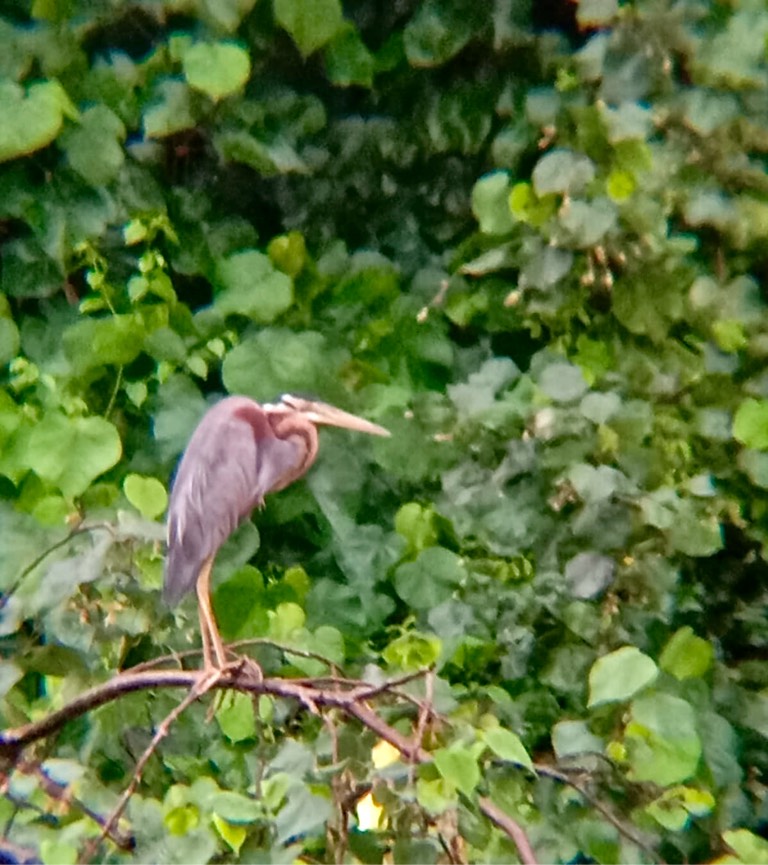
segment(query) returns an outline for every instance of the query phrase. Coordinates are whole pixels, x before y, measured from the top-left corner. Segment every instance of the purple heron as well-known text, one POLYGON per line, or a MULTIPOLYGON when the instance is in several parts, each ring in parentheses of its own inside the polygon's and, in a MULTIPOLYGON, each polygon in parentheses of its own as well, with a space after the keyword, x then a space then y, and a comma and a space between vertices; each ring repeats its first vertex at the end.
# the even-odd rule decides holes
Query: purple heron
POLYGON ((168 552, 166 561, 163 598, 171 606, 194 588, 198 597, 204 668, 221 670, 227 666, 226 652, 213 613, 210 591, 211 570, 218 550, 227 538, 254 509, 263 505, 265 495, 283 489, 306 473, 316 459, 319 444, 317 426, 328 425, 381 436, 390 436, 386 429, 328 404, 284 394, 275 404, 260 404, 246 397, 228 396, 208 410, 195 430, 179 464, 170 495, 167 530, 168 552))

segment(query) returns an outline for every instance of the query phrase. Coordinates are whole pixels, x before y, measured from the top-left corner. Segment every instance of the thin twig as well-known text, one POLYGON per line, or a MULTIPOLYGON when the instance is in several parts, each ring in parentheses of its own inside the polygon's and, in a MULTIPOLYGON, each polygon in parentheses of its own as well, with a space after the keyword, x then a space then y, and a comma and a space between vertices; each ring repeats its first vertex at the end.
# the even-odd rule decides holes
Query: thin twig
POLYGON ((91 532, 95 529, 105 529, 109 526, 100 524, 98 525, 81 525, 67 533, 67 535, 54 543, 37 556, 32 562, 23 569, 18 577, 15 581, 0 597, 0 610, 4 607, 13 594, 18 590, 25 579, 31 573, 51 554, 67 544, 72 540, 79 535, 91 532))
POLYGON ((638 847, 652 860, 664 865, 664 860, 660 858, 658 854, 634 829, 627 825, 613 813, 611 809, 593 794, 571 774, 544 765, 534 764, 534 769, 538 775, 551 778, 574 789, 612 825, 616 828, 619 833, 638 847))
POLYGON ((222 674, 221 671, 216 670, 212 673, 207 673, 199 678, 185 697, 163 720, 158 726, 154 736, 138 761, 130 782, 106 820, 98 837, 90 842, 82 858, 86 863, 93 856, 99 844, 111 833, 113 828, 118 822, 140 782, 146 765, 155 752, 160 743, 168 734, 173 723, 190 705, 214 686, 222 674))
MULTIPOLYGON (((432 712, 432 706, 434 694, 434 671, 429 671, 425 677, 425 697, 423 703, 420 707, 416 728, 414 732, 414 742, 417 747, 422 747, 427 724, 432 712)), ((409 784, 414 784, 414 773, 415 765, 413 762, 409 769, 409 784)))
POLYGON ((118 393, 122 384, 124 367, 119 365, 114 387, 112 391, 108 405, 104 414, 104 418, 108 421, 114 408, 114 407, 118 393))

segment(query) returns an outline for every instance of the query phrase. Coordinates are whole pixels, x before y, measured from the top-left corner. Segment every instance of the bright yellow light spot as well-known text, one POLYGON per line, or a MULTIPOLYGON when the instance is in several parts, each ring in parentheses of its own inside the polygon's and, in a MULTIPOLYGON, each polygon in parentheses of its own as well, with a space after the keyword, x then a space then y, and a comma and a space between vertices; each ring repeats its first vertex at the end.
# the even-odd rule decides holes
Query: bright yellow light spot
POLYGON ((356 811, 359 829, 363 831, 375 830, 379 828, 379 824, 383 808, 375 804, 371 793, 369 793, 358 802, 356 811))
POLYGON ((373 766, 377 769, 381 769, 394 763, 400 759, 400 752, 393 746, 384 740, 380 740, 372 749, 372 758, 373 766))

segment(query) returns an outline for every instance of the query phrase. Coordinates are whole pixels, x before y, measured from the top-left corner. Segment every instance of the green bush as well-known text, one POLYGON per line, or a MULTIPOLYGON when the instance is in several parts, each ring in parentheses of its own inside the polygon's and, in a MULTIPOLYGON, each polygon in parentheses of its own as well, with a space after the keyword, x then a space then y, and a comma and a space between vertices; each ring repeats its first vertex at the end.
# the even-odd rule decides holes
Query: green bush
MULTIPOLYGON (((489 801, 523 828, 539 861, 768 861, 765 825, 768 718, 766 516, 768 500, 768 318, 766 314, 768 13, 762 2, 526 2, 277 0, 207 0, 93 3, 11 0, 0 18, 0 589, 0 712, 4 729, 36 721, 117 672, 200 644, 193 600, 171 612, 161 605, 163 515, 173 466, 208 404, 229 391, 265 401, 285 391, 311 392, 389 427, 386 441, 324 431, 317 465, 234 534, 217 559, 214 602, 225 639, 262 640, 257 657, 270 677, 325 677, 327 660, 352 677, 385 678, 433 668, 376 705, 386 722, 432 754, 419 768, 384 760, 378 735, 329 710, 322 720, 288 701, 229 694, 214 705, 216 725, 206 726, 206 704, 186 709, 148 763, 126 814, 135 850, 103 842, 100 861, 517 861, 523 853, 503 825, 487 822, 489 801)), ((88 852, 148 742, 180 694, 162 690, 129 695, 74 720, 9 770, 1 807, 7 840, 49 863, 73 862, 88 852)))

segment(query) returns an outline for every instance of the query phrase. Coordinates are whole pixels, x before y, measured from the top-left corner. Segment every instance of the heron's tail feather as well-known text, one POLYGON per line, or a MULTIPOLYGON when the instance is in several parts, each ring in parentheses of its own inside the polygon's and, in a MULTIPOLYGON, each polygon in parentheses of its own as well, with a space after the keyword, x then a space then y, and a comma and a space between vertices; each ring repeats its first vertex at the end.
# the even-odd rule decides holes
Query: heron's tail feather
POLYGON ((169 606, 175 606, 186 594, 194 590, 205 557, 200 555, 198 551, 171 544, 169 547, 164 570, 164 583, 162 597, 164 602, 169 606))

